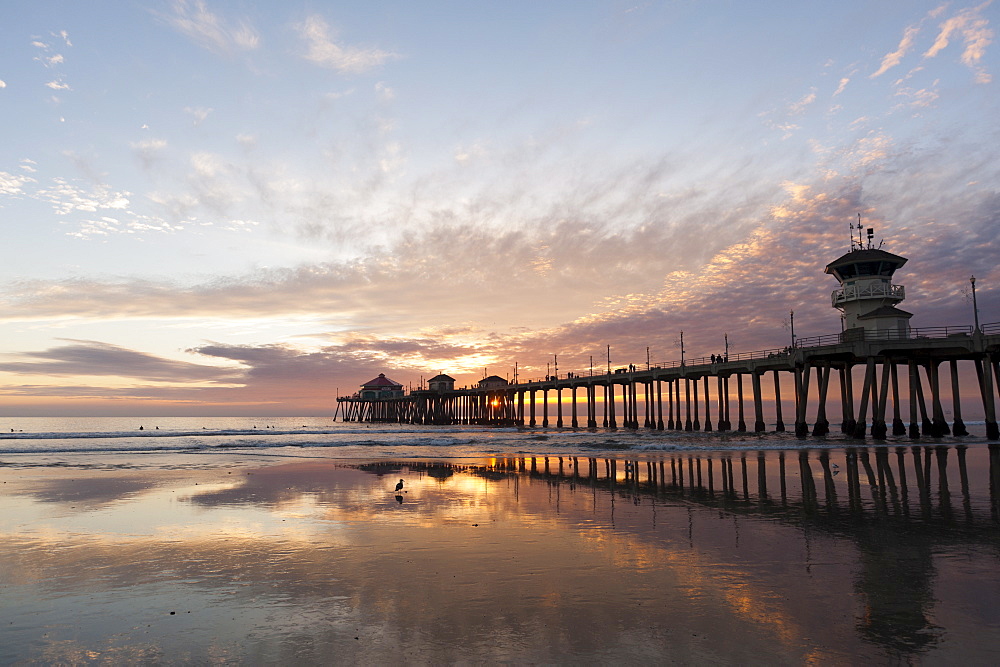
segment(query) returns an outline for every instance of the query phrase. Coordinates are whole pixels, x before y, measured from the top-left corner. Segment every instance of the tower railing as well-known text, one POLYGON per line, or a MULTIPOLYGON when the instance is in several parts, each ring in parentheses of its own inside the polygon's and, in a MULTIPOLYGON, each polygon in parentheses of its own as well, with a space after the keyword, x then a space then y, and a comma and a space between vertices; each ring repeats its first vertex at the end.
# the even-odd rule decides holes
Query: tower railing
POLYGON ((849 285, 833 291, 831 295, 832 304, 835 308, 840 304, 849 301, 863 299, 886 298, 898 301, 905 299, 905 291, 904 286, 885 283, 880 282, 867 282, 863 284, 849 285))

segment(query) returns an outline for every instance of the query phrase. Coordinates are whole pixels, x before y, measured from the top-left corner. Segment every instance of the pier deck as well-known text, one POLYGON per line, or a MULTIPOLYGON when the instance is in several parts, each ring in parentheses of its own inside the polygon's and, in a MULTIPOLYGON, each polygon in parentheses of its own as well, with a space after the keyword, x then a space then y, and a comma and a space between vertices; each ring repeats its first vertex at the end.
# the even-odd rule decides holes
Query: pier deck
POLYGON ((829 432, 830 378, 834 371, 838 377, 841 431, 863 439, 868 431, 875 439, 884 439, 890 428, 895 435, 967 435, 962 417, 959 365, 975 371, 989 439, 999 440, 994 396, 1000 385, 1000 322, 976 328, 966 326, 911 329, 904 335, 853 329, 843 334, 798 339, 791 347, 663 363, 640 369, 633 365, 598 374, 572 372, 491 389, 473 388, 435 391, 419 390, 392 399, 363 399, 357 396, 338 396, 338 410, 344 420, 428 424, 474 424, 573 427, 643 428, 694 431, 766 431, 762 381, 770 373, 773 382, 770 421, 778 432, 786 430, 780 392, 784 383, 794 399, 794 415, 790 415, 796 435, 824 435, 829 432), (949 368, 950 392, 942 391, 941 364, 949 368), (952 425, 945 419, 944 394, 950 394, 952 425), (901 401, 899 374, 905 373, 907 396, 901 401), (854 367, 865 368, 860 388, 856 387, 854 367), (569 402, 568 420, 563 407, 569 402), (753 415, 745 410, 749 400, 753 415))

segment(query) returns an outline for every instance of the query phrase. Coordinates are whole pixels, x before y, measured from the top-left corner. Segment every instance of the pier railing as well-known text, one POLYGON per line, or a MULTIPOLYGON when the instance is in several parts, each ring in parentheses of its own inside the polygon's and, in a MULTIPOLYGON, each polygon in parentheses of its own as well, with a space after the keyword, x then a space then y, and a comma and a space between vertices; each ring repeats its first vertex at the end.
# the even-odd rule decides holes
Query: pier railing
MULTIPOLYGON (((659 361, 646 364, 635 364, 612 368, 610 373, 603 369, 591 369, 587 371, 553 374, 547 377, 519 381, 526 384, 539 384, 556 381, 610 376, 691 366, 710 366, 749 360, 776 359, 789 356, 796 349, 836 345, 867 341, 900 341, 926 339, 936 339, 960 336, 972 336, 974 328, 968 325, 911 328, 907 331, 883 330, 876 331, 854 330, 833 334, 795 338, 794 346, 790 346, 713 356, 686 358, 683 363, 679 360, 659 361)), ((986 335, 1000 334, 1000 322, 982 325, 979 330, 986 335)))
MULTIPOLYGON (((593 368, 582 371, 572 371, 528 379, 518 378, 517 384, 542 384, 550 382, 583 379, 593 377, 611 377, 664 369, 698 366, 718 367, 727 363, 754 360, 779 359, 788 356, 796 349, 836 345, 866 341, 899 341, 972 336, 975 328, 969 325, 912 328, 907 331, 883 330, 876 331, 854 330, 833 334, 796 338, 793 345, 780 348, 774 348, 721 355, 686 358, 683 362, 678 359, 614 367, 609 372, 603 368, 593 368)), ((1000 322, 981 325, 979 330, 985 335, 1000 335, 1000 322)), ((466 387, 462 390, 477 391, 476 387, 466 387)), ((359 398, 356 393, 352 398, 359 398)))
POLYGON ((732 353, 727 356, 721 355, 686 359, 684 365, 678 360, 666 362, 659 362, 651 369, 666 368, 674 368, 683 366, 708 365, 717 365, 737 361, 776 358, 790 355, 791 347, 776 348, 736 353, 732 353))
POLYGON ((883 330, 874 331, 856 330, 851 330, 837 334, 798 338, 795 342, 795 348, 803 348, 854 342, 871 341, 904 340, 939 338, 945 338, 955 336, 971 336, 973 332, 973 326, 944 326, 936 327, 911 328, 907 331, 883 330))

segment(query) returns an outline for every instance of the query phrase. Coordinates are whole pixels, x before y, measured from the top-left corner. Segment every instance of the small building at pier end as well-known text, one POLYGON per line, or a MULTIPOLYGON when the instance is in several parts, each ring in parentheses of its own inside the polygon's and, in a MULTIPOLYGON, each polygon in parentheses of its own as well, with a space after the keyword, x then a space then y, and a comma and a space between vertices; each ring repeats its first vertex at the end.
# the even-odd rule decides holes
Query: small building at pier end
POLYGON ((868 243, 853 239, 851 251, 827 265, 824 272, 834 275, 840 283, 840 288, 832 292, 832 306, 842 312, 844 336, 848 341, 854 335, 861 340, 874 331, 876 337, 889 339, 909 337, 909 320, 913 315, 896 307, 906 297, 903 285, 892 284, 892 278, 895 271, 907 262, 906 258, 890 253, 872 245, 873 228, 867 228, 868 243))
POLYGON ((363 400, 381 400, 397 398, 402 398, 405 394, 402 384, 393 381, 385 376, 385 374, 380 373, 378 377, 362 385, 359 397, 363 400))
POLYGON ((455 389, 455 384, 456 380, 450 376, 442 373, 429 379, 428 382, 428 390, 437 392, 452 391, 455 389))
POLYGON ((490 390, 499 390, 506 389, 509 384, 507 380, 496 375, 491 375, 480 380, 477 385, 479 389, 490 390))

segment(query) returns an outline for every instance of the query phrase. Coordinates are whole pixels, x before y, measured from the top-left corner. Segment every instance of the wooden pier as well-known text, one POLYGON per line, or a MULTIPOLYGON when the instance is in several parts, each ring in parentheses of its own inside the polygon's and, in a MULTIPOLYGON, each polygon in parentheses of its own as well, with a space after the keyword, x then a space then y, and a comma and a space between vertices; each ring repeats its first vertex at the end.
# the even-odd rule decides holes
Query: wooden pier
POLYGON ((855 437, 884 439, 888 432, 912 437, 968 434, 962 416, 959 365, 975 372, 989 439, 999 440, 995 397, 1000 386, 1000 322, 975 330, 971 327, 944 327, 910 330, 905 337, 862 331, 797 340, 795 347, 736 354, 720 359, 703 358, 635 370, 618 369, 607 374, 558 376, 493 389, 417 390, 405 396, 381 400, 347 396, 337 398, 343 421, 431 424, 470 424, 586 428, 619 428, 694 431, 766 431, 768 420, 779 433, 790 423, 797 436, 824 435, 830 431, 829 407, 839 405, 840 430, 855 437), (793 414, 782 413, 782 386, 793 395, 793 414), (772 382, 774 399, 765 415, 763 382, 772 382), (831 375, 836 375, 840 398, 830 395, 831 375), (946 421, 946 393, 953 423, 946 421), (855 367, 864 368, 860 383, 855 377, 855 367), (900 374, 905 376, 906 394, 901 394, 900 374), (569 420, 562 405, 569 403, 569 420))
MULTIPOLYGON (((999 440, 995 396, 1000 387, 1000 323, 980 325, 975 298, 975 279, 971 277, 975 326, 913 328, 908 324, 912 314, 895 307, 905 299, 904 286, 892 284, 893 274, 908 261, 873 245, 874 230, 868 227, 866 244, 859 220, 848 252, 824 268, 841 283, 831 294, 831 305, 842 313, 843 332, 833 335, 794 339, 790 347, 693 359, 682 360, 637 368, 634 364, 602 374, 574 373, 548 375, 544 380, 510 384, 498 377, 485 378, 476 388, 454 389, 450 376, 437 376, 451 384, 430 383, 430 389, 381 393, 369 391, 336 399, 343 420, 424 424, 471 424, 585 428, 617 428, 695 431, 766 431, 768 418, 776 431, 785 432, 787 419, 797 436, 822 436, 830 432, 829 406, 837 404, 837 396, 830 396, 832 375, 839 390, 840 430, 855 437, 885 439, 887 434, 932 437, 969 434, 962 417, 960 366, 976 375, 988 440, 999 440), (774 383, 770 411, 765 415, 764 383, 774 383), (782 390, 793 396, 793 414, 783 414, 782 390), (946 420, 946 397, 950 398, 951 424, 946 420), (906 394, 901 396, 901 374, 905 379, 906 394), (563 403, 570 405, 568 425, 563 403)), ((379 376, 366 389, 402 389, 379 376)))

